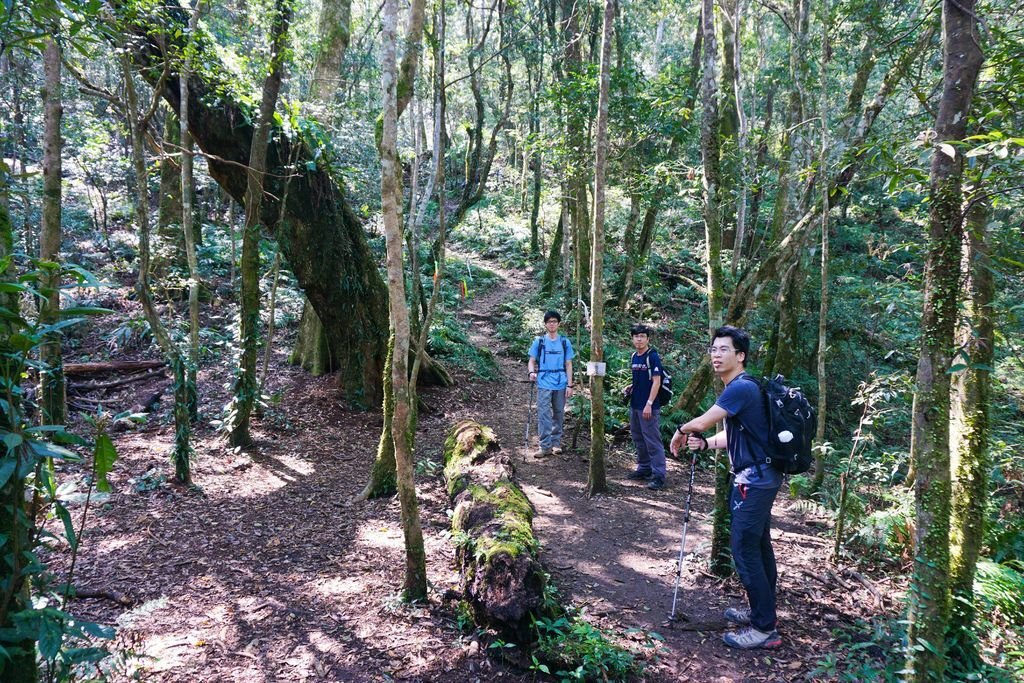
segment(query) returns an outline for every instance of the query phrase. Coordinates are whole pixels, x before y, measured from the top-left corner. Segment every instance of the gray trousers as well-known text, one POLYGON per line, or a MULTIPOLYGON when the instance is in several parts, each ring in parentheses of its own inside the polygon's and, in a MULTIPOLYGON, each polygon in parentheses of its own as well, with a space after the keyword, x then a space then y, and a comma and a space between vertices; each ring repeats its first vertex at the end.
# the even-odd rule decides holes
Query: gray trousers
POLYGON ((560 446, 563 432, 565 399, 565 388, 554 390, 543 389, 538 387, 537 392, 539 445, 542 450, 547 450, 560 446))
POLYGON ((630 408, 630 421, 631 435, 636 451, 637 471, 651 474, 652 478, 664 482, 666 474, 666 457, 660 433, 660 409, 655 407, 652 411, 652 417, 649 421, 643 418, 643 410, 630 408))

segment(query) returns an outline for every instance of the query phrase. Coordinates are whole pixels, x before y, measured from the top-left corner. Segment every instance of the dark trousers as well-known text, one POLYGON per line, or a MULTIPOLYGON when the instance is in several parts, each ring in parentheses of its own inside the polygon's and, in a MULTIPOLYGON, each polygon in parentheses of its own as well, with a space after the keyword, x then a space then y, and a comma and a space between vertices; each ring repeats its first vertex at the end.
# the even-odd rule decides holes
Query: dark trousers
POLYGON ((770 536, 771 510, 779 488, 754 488, 743 485, 734 485, 730 503, 731 513, 731 547, 734 563, 741 582, 746 590, 751 611, 751 625, 760 631, 769 632, 776 628, 776 601, 777 567, 770 536))

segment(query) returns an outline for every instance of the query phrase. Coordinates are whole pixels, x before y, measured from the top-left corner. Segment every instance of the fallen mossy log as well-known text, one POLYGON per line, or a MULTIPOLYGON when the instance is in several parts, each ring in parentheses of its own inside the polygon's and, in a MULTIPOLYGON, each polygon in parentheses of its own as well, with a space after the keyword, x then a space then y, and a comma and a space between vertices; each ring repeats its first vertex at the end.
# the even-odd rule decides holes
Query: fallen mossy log
POLYGON ((538 557, 538 543, 532 531, 533 506, 514 480, 514 468, 511 457, 502 452, 496 437, 491 429, 474 421, 466 420, 456 424, 449 433, 444 446, 445 479, 449 496, 455 506, 452 522, 453 537, 457 545, 456 560, 460 573, 463 599, 471 606, 477 624, 497 629, 504 638, 520 642, 533 641, 532 617, 539 616, 546 607, 544 600, 546 577, 538 557))

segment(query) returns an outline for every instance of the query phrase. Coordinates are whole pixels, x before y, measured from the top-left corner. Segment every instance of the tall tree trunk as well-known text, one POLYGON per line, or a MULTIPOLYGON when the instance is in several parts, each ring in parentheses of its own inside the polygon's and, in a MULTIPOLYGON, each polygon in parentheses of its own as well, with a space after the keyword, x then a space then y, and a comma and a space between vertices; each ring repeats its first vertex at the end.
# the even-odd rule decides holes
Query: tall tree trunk
POLYGON ((995 288, 987 227, 991 206, 984 200, 975 200, 967 210, 967 225, 962 268, 967 277, 964 313, 958 325, 957 344, 966 366, 954 374, 951 413, 951 428, 953 488, 951 517, 950 587, 953 598, 949 632, 949 650, 951 659, 972 668, 981 664, 974 630, 974 579, 984 537, 989 479, 992 463, 988 442, 990 431, 991 378, 994 355, 995 288))
POLYGON ((628 292, 632 284, 633 274, 636 259, 637 227, 640 217, 640 210, 642 195, 638 192, 630 192, 630 212, 623 233, 623 249, 625 261, 621 278, 615 286, 614 290, 617 294, 616 308, 625 311, 628 298, 628 292))
MULTIPOLYGON (((565 235, 571 238, 573 272, 576 288, 574 292, 565 292, 571 301, 583 298, 583 294, 590 289, 589 279, 591 262, 590 226, 587 196, 587 187, 590 152, 588 140, 590 121, 587 109, 578 102, 572 102, 565 108, 564 129, 568 169, 565 181, 568 215, 565 235)), ((562 38, 564 42, 562 62, 566 80, 576 82, 586 77, 582 51, 585 30, 581 27, 580 14, 586 13, 586 8, 572 0, 562 0, 562 38)))
MULTIPOLYGON (((604 304, 605 296, 603 279, 604 229, 606 201, 606 172, 608 152, 608 123, 611 46, 613 38, 613 24, 615 13, 615 0, 605 0, 600 65, 598 114, 595 153, 594 218, 591 270, 591 312, 592 316, 590 360, 596 363, 604 363, 603 343, 604 304)), ((602 373, 597 373, 591 379, 591 454, 589 471, 588 492, 590 496, 607 491, 605 464, 605 441, 604 377, 602 373)))
MULTIPOLYGON (((0 594, 0 628, 14 630, 17 624, 15 620, 19 615, 33 608, 29 587, 27 566, 29 562, 26 551, 30 549, 32 529, 24 509, 26 472, 33 470, 27 448, 4 448, 0 461, 8 475, 0 486, 0 557, 5 558, 3 573, 5 588, 0 594)), ((7 404, 0 412, 0 429, 5 435, 20 431, 20 394, 13 390, 20 385, 24 364, 24 356, 10 345, 11 335, 18 331, 8 319, 0 317, 0 396, 7 404)), ((14 253, 14 235, 8 207, 8 170, 4 161, 0 158, 0 269, 0 283, 17 283, 14 261, 7 258, 14 253)), ((38 679, 36 644, 32 636, 10 644, 4 666, 4 680, 13 683, 35 683, 38 679)), ((0 294, 0 306, 9 311, 18 311, 18 295, 15 290, 5 288, 0 294)))
POLYGON ((402 255, 400 167, 397 162, 398 78, 396 63, 396 42, 397 0, 385 0, 383 18, 382 86, 383 90, 383 127, 380 147, 382 168, 381 190, 384 228, 387 246, 387 264, 390 316, 395 338, 390 379, 394 396, 392 435, 395 453, 397 481, 406 551, 406 568, 402 595, 408 602, 426 598, 426 561, 413 474, 412 447, 409 432, 411 417, 411 396, 408 373, 408 358, 410 339, 409 319, 406 305, 402 255))
MULTIPOLYGON (((703 24, 703 72, 701 88, 701 150, 703 165, 703 194, 702 211, 705 229, 705 254, 707 274, 707 291, 709 311, 709 340, 712 331, 721 325, 723 312, 723 272, 721 259, 720 188, 721 190, 720 168, 718 57, 713 0, 703 0, 702 10, 703 24)), ((730 487, 727 455, 724 450, 716 451, 715 511, 713 516, 711 568, 716 575, 726 576, 732 571, 729 562, 729 517, 728 498, 730 487)))
POLYGON ((156 252, 153 256, 153 271, 159 275, 167 275, 171 267, 183 270, 188 266, 182 243, 181 221, 183 214, 181 187, 181 172, 179 147, 181 138, 181 132, 177 113, 168 110, 164 117, 162 148, 163 153, 159 163, 160 171, 160 193, 158 205, 157 244, 156 252))
POLYGON ((242 283, 240 321, 241 352, 234 385, 229 440, 234 447, 250 445, 249 421, 257 396, 256 368, 259 330, 259 261, 260 211, 264 190, 264 177, 267 167, 268 142, 284 69, 286 37, 292 10, 287 0, 276 0, 271 27, 271 41, 270 70, 264 84, 257 127, 253 136, 247 172, 248 182, 244 203, 246 211, 240 270, 242 283))
POLYGON ((175 471, 175 478, 184 485, 192 485, 191 462, 192 450, 190 442, 191 418, 189 407, 193 393, 189 391, 184 356, 160 318, 153 299, 150 283, 151 266, 148 172, 144 144, 144 139, 149 121, 159 102, 156 94, 147 112, 141 112, 135 87, 128 52, 121 52, 121 60, 125 81, 126 105, 125 117, 128 122, 135 176, 135 209, 139 238, 139 270, 136 289, 143 311, 152 333, 172 370, 174 377, 174 403, 175 435, 171 458, 175 471))
POLYGON ((550 247, 548 258, 541 279, 541 293, 545 296, 551 296, 554 292, 555 285, 560 269, 564 268, 564 262, 562 256, 562 249, 565 238, 565 217, 564 200, 560 202, 561 208, 550 247))
POLYGON ((945 633, 949 618, 950 465, 950 351, 954 346, 963 228, 961 209, 962 154, 949 144, 963 140, 974 88, 983 60, 977 29, 976 0, 943 0, 943 88, 935 125, 935 147, 931 169, 929 222, 922 321, 922 346, 917 371, 910 456, 916 473, 915 485, 916 519, 914 566, 910 586, 908 668, 910 682, 943 680, 946 662, 945 633))
MULTIPOLYGON (((198 419, 198 397, 196 384, 199 359, 199 299, 200 277, 196 247, 201 241, 201 223, 195 220, 194 202, 195 196, 195 182, 193 172, 193 141, 188 125, 181 125, 180 130, 181 156, 181 221, 189 273, 188 301, 189 315, 189 353, 185 376, 186 389, 190 396, 188 410, 192 420, 198 419)), ((179 120, 188 122, 189 84, 192 67, 193 40, 198 26, 201 0, 194 0, 191 6, 186 47, 182 59, 181 76, 179 80, 180 93, 179 120)))
MULTIPOLYGON (((816 371, 818 390, 817 413, 818 418, 814 440, 818 447, 815 452, 815 469, 810 492, 817 492, 823 484, 826 464, 825 438, 828 381, 826 366, 828 344, 827 331, 827 322, 830 303, 830 221, 830 207, 827 183, 818 183, 821 194, 821 226, 820 295, 816 371)), ((817 177, 824 179, 828 177, 829 123, 829 85, 828 70, 831 52, 830 36, 832 27, 830 13, 829 0, 822 0, 822 62, 819 108, 821 139, 818 161, 817 177)))
MULTIPOLYGON (((50 37, 46 40, 43 60, 45 84, 42 95, 44 115, 43 201, 40 243, 40 258, 54 265, 45 269, 41 284, 41 292, 44 296, 39 315, 41 324, 54 324, 60 317, 60 269, 58 264, 62 238, 62 145, 61 123, 63 114, 61 90, 61 50, 55 37, 50 37)), ((66 420, 66 391, 62 357, 61 336, 56 333, 50 333, 40 348, 40 356, 43 366, 40 372, 41 420, 43 425, 63 425, 66 420)))
POLYGON ((350 39, 351 11, 351 0, 323 0, 318 23, 318 38, 316 47, 315 64, 310 85, 310 98, 328 110, 340 89, 340 80, 341 68, 350 39))
MULTIPOLYGON (((299 135, 272 135, 267 153, 269 173, 266 177, 261 220, 274 234, 299 284, 315 308, 341 358, 340 388, 350 400, 365 405, 379 401, 387 336, 386 289, 366 240, 363 227, 327 167, 312 156, 318 147, 299 135), (291 177, 292 187, 286 202, 282 202, 284 178, 291 177), (283 168, 290 159, 296 160, 292 169, 283 168)), ((254 131, 240 101, 232 97, 233 87, 225 69, 218 63, 211 39, 201 31, 195 37, 196 51, 206 67, 190 79, 189 127, 196 142, 208 156, 210 174, 236 201, 243 201, 248 183, 246 171, 254 131)), ((170 71, 161 84, 162 96, 176 109, 180 98, 177 63, 170 57, 180 51, 188 19, 182 9, 164 5, 159 14, 132 13, 117 30, 139 38, 131 44, 143 76, 156 85, 162 64, 170 60, 170 71)))

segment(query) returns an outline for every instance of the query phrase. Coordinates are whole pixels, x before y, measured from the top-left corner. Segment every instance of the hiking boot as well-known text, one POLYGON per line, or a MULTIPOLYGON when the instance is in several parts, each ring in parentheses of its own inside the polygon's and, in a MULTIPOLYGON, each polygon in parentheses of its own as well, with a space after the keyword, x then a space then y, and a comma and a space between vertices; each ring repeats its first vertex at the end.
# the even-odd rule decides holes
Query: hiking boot
POLYGON ((738 608, 730 607, 724 611, 724 617, 727 621, 740 626, 748 626, 751 622, 750 618, 751 612, 750 608, 738 608))
POLYGON ((650 490, 655 491, 661 490, 665 488, 665 482, 661 479, 651 479, 646 488, 650 490))
POLYGON ((555 455, 559 455, 563 454, 564 450, 560 446, 556 446, 551 449, 552 453, 555 455))
POLYGON ((640 470, 636 470, 628 474, 626 478, 630 480, 647 480, 652 476, 650 471, 645 472, 640 470))
POLYGON ((538 454, 538 457, 548 457, 552 455, 552 450, 547 448, 541 448, 538 454))
POLYGON ((768 632, 763 632, 753 627, 749 627, 738 631, 726 633, 723 638, 726 645, 734 648, 743 649, 765 649, 776 648, 781 645, 781 638, 776 630, 768 632))

